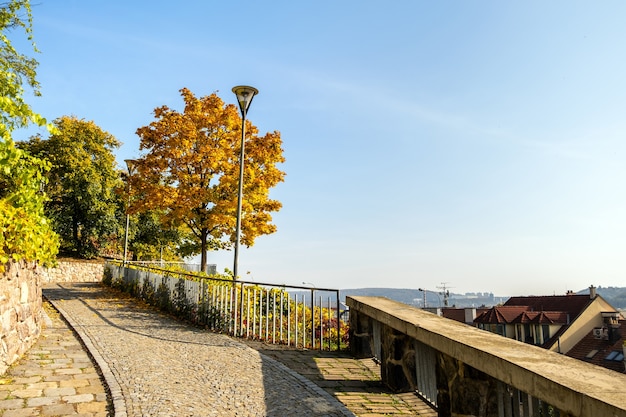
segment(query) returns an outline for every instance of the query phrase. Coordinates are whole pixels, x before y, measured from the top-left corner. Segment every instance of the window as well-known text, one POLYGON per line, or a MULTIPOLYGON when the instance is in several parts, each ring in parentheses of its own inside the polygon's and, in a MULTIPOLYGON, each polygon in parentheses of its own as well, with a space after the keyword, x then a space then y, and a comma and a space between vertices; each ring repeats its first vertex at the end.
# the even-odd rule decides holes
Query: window
POLYGON ((605 360, 612 361, 619 361, 617 362, 624 360, 624 355, 622 351, 617 350, 609 353, 605 358, 605 360))
POLYGON ((544 324, 543 326, 542 324, 543 340, 544 343, 550 339, 550 330, 549 325, 544 324))

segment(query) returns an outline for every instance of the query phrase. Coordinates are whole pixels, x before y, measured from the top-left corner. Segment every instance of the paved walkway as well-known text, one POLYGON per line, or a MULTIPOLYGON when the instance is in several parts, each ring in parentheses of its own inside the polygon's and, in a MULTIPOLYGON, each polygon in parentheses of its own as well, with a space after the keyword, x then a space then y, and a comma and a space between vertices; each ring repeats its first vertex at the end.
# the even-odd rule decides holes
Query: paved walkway
MULTIPOLYGON (((44 289, 44 294, 64 316, 81 337, 100 369, 109 393, 109 403, 115 410, 114 416, 344 416, 358 415, 363 417, 408 415, 435 416, 434 412, 412 394, 393 395, 384 391, 380 384, 378 369, 371 360, 355 360, 344 354, 291 349, 249 341, 242 343, 227 336, 207 332, 172 319, 98 284, 63 284, 44 289)), ((53 318, 52 324, 47 326, 39 343, 7 376, 0 378, 0 417, 77 415, 87 417, 103 417, 107 415, 106 395, 96 372, 88 361, 77 356, 78 342, 69 340, 71 334, 58 318, 53 318), (55 356, 51 352, 61 346, 67 347, 67 354, 75 355, 57 364, 43 360, 40 355, 55 356), (48 372, 57 377, 65 373, 66 382, 58 381, 58 387, 33 384, 54 382, 42 378, 48 372), (56 339, 56 348, 46 350, 40 343, 56 339), (31 375, 29 380, 18 374, 28 369, 31 375), (64 337, 50 338, 56 328, 64 337), (61 363, 75 370, 60 372, 61 363), (71 387, 74 391, 52 391, 71 387)))
POLYGON ((6 375, 0 377, 0 417, 56 416, 75 415, 86 417, 106 417, 111 409, 103 383, 87 352, 71 330, 56 311, 51 309, 44 303, 44 327, 41 335, 36 343, 18 363, 14 364, 6 375))

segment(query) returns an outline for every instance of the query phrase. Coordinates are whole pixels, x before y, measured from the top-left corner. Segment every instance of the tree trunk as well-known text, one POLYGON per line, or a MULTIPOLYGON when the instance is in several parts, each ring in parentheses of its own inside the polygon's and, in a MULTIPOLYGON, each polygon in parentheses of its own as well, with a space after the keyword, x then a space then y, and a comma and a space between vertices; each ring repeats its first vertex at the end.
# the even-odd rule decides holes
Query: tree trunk
POLYGON ((206 229, 202 229, 201 234, 201 271, 206 273, 207 271, 207 244, 208 230, 206 229))
POLYGON ((72 234, 74 246, 74 250, 75 250, 78 256, 80 256, 82 252, 82 243, 80 239, 79 233, 78 210, 75 203, 74 206, 74 212, 72 218, 72 234))

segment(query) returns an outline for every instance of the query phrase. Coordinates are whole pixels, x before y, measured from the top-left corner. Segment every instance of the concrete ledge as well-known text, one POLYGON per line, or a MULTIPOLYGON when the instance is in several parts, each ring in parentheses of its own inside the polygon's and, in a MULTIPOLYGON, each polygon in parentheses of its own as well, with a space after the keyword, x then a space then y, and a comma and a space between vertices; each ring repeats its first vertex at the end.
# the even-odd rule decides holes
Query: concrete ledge
POLYGON ((594 416, 603 417, 626 416, 626 375, 585 363, 581 361, 497 335, 438 316, 404 304, 381 297, 356 297, 346 297, 351 314, 363 314, 493 377, 575 416, 594 416))

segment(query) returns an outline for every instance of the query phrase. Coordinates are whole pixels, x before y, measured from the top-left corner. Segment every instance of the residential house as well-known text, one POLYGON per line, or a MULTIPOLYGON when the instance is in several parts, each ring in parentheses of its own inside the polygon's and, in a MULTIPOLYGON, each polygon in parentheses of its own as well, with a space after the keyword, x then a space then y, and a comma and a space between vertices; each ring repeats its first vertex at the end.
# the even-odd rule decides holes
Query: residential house
POLYGON ((489 308, 445 308, 438 310, 442 316, 507 337, 535 345, 620 372, 625 372, 626 364, 626 322, 622 314, 596 293, 595 289, 592 285, 588 294, 579 295, 571 292, 561 296, 544 296, 512 297, 502 305, 489 308))

